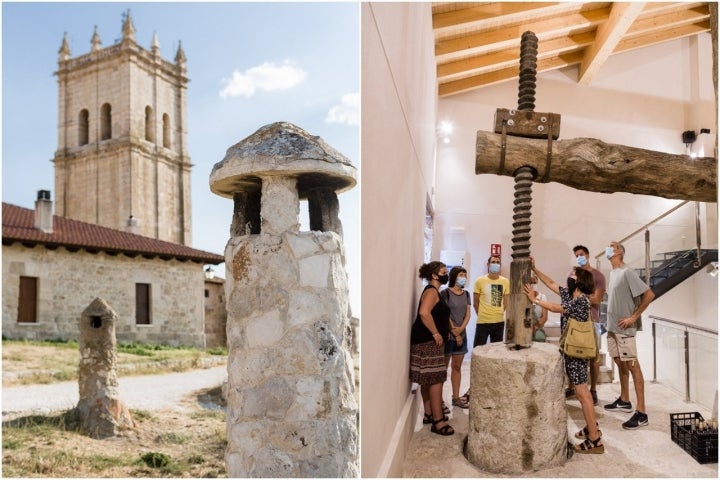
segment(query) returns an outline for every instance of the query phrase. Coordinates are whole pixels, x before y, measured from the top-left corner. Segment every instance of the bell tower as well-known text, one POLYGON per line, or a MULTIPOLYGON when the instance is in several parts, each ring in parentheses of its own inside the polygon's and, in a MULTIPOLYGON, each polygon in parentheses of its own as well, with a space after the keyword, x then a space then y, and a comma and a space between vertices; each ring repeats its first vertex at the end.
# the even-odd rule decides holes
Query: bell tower
POLYGON ((57 76, 59 88, 58 145, 53 161, 55 170, 56 214, 70 218, 176 243, 191 245, 190 159, 187 150, 186 94, 188 79, 186 75, 186 58, 180 44, 175 55, 174 63, 160 58, 158 36, 153 36, 150 50, 143 49, 136 43, 134 26, 129 11, 123 15, 121 41, 103 49, 97 27, 91 39, 91 49, 89 53, 72 58, 66 34, 59 51, 57 76))

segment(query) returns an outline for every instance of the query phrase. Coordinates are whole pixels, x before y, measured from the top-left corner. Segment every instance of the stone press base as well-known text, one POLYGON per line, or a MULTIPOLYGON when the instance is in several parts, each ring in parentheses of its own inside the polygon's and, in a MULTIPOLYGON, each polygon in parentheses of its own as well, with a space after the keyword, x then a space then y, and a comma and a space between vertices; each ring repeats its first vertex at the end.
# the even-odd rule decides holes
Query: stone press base
POLYGON ((561 466, 567 461, 567 413, 564 400, 562 360, 556 345, 535 342, 531 348, 511 351, 504 343, 494 343, 477 347, 472 351, 470 384, 471 388, 468 437, 466 447, 466 458, 483 471, 506 474, 519 474, 561 466))

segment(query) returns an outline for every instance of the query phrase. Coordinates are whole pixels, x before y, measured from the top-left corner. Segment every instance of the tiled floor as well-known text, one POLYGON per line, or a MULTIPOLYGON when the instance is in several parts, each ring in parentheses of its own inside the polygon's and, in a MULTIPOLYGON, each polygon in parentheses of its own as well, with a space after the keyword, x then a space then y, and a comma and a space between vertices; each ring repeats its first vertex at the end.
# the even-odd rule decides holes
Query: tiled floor
MULTIPOLYGON (((574 455, 564 466, 546 470, 526 473, 523 477, 601 477, 605 478, 630 477, 653 477, 718 478, 718 464, 700 464, 670 439, 670 413, 699 412, 708 420, 712 414, 707 408, 686 402, 675 392, 661 385, 646 381, 645 390, 650 425, 636 430, 624 430, 621 425, 632 414, 621 412, 607 412, 602 408, 602 404, 612 402, 619 394, 619 384, 615 383, 598 385, 599 406, 595 409, 602 430, 606 453, 599 455, 574 455)), ((416 428, 403 468, 403 477, 447 478, 500 477, 497 473, 483 472, 467 461, 462 452, 463 442, 467 435, 469 422, 468 410, 453 407, 450 422, 456 432, 453 436, 445 437, 430 433, 428 426, 422 424, 422 412, 418 411, 416 428)), ((572 442, 572 433, 580 429, 584 424, 579 402, 574 399, 567 401, 568 413, 568 431, 572 442)), ((465 391, 469 383, 470 360, 466 360, 463 366, 461 392, 465 391)), ((449 378, 444 387, 444 397, 446 404, 450 405, 451 391, 449 378)), ((631 402, 635 403, 634 389, 631 382, 631 402)))

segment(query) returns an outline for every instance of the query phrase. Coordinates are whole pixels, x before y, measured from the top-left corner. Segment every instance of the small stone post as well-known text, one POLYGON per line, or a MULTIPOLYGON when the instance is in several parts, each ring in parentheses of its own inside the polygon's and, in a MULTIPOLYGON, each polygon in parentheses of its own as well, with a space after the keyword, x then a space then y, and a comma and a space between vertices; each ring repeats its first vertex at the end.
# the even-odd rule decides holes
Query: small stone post
POLYGON ((77 407, 83 428, 92 438, 103 438, 115 436, 126 430, 134 428, 135 424, 129 411, 119 399, 116 371, 116 344, 115 327, 117 315, 104 300, 97 298, 82 312, 79 328, 79 347, 80 351, 79 376, 79 401, 77 407))
POLYGON ((226 273, 228 361, 227 436, 226 464, 229 477, 358 477, 357 408, 354 391, 347 278, 336 194, 355 186, 356 171, 347 158, 316 137, 294 125, 283 122, 268 125, 228 149, 225 158, 214 167, 210 177, 211 191, 234 200, 234 213, 225 253, 226 273), (307 199, 311 232, 299 232, 300 199, 307 199))

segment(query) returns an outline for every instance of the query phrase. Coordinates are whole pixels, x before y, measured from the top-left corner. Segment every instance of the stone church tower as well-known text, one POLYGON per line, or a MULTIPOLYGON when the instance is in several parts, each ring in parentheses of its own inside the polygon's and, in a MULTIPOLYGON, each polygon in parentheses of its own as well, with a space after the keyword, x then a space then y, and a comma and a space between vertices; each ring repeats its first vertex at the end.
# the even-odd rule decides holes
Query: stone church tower
POLYGON ((149 52, 137 44, 132 20, 128 11, 122 23, 122 37, 119 43, 103 48, 97 30, 92 35, 90 52, 72 59, 67 37, 63 38, 58 61, 59 106, 58 147, 54 157, 56 202, 56 214, 70 218, 176 243, 191 245, 190 159, 187 150, 186 91, 188 82, 184 52, 179 45, 173 64, 160 57, 158 39, 154 35, 149 52))

